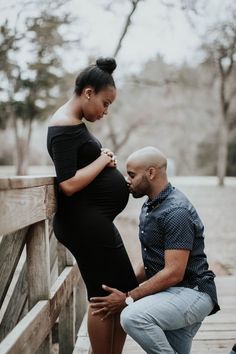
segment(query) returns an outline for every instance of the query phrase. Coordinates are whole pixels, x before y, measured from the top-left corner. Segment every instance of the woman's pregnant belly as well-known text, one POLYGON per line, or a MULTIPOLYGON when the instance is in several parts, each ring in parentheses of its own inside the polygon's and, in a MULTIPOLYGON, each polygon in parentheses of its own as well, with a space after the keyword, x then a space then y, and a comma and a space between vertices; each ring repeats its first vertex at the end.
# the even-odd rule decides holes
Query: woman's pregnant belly
POLYGON ((129 192, 127 184, 123 176, 120 171, 115 168, 106 168, 97 177, 84 191, 85 196, 86 196, 88 201, 90 201, 94 204, 106 215, 113 219, 117 215, 124 209, 127 204, 129 196, 129 192))
POLYGON ((126 181, 120 171, 115 168, 105 168, 95 179, 94 181, 81 191, 68 198, 60 192, 58 200, 58 211, 72 217, 79 213, 81 209, 85 210, 89 213, 90 208, 97 208, 98 212, 108 217, 113 220, 125 207, 127 204, 129 196, 129 190, 126 181))

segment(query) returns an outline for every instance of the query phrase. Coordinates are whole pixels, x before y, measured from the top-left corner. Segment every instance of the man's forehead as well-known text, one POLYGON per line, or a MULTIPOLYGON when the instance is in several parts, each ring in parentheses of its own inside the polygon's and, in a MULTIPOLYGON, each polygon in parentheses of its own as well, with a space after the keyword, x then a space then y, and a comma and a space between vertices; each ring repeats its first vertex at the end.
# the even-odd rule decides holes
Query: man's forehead
POLYGON ((126 165, 127 169, 127 171, 137 171, 143 169, 143 167, 141 161, 137 162, 139 161, 133 159, 132 160, 128 160, 126 165))

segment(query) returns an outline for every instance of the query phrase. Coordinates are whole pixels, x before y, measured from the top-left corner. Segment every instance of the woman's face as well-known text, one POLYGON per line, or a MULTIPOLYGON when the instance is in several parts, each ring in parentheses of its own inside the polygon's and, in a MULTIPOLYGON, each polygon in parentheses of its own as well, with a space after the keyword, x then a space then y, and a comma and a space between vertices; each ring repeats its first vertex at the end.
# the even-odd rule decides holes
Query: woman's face
POLYGON ((112 86, 107 86, 109 87, 105 88, 97 93, 96 94, 92 88, 85 89, 85 102, 83 108, 83 114, 85 119, 91 122, 93 122, 97 120, 99 120, 105 115, 108 113, 108 109, 109 105, 113 102, 116 96, 116 89, 112 86))

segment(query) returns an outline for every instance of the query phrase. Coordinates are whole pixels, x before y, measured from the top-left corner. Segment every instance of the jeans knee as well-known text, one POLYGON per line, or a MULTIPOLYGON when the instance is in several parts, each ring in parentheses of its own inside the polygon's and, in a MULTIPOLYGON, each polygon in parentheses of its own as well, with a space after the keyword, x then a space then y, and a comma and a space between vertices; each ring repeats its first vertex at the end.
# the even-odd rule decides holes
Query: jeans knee
POLYGON ((132 313, 129 309, 128 307, 121 312, 120 321, 122 327, 126 333, 129 333, 129 329, 131 329, 133 325, 134 319, 132 313))

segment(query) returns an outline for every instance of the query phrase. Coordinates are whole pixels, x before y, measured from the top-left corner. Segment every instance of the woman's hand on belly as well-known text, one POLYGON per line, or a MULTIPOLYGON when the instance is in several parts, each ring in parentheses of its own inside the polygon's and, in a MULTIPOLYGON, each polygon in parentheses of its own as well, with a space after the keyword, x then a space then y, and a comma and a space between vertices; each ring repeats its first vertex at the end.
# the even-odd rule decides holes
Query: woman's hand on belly
POLYGON ((110 158, 111 156, 111 162, 106 166, 111 167, 116 167, 117 165, 117 156, 115 155, 114 154, 110 149, 106 148, 102 148, 101 151, 102 154, 105 154, 109 156, 110 158))

